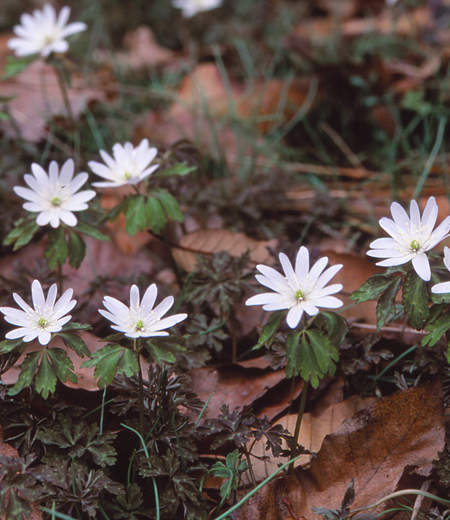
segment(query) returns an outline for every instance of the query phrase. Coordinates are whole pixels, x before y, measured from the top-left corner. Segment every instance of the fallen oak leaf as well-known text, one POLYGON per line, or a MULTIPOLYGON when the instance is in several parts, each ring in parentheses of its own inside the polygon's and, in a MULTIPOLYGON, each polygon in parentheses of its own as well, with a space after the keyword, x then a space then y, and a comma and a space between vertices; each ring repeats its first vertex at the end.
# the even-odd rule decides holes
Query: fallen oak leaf
POLYGON ((425 385, 398 392, 388 397, 377 400, 372 406, 361 411, 347 421, 335 432, 326 436, 319 452, 312 460, 309 469, 296 468, 294 475, 274 480, 253 496, 236 511, 230 514, 232 520, 286 520, 291 515, 282 499, 288 497, 298 515, 308 520, 318 520, 310 508, 315 507, 339 508, 349 482, 354 478, 356 495, 353 507, 358 508, 369 506, 395 491, 405 471, 417 467, 417 474, 428 475, 431 470, 431 462, 444 447, 445 429, 442 389, 438 380, 425 385))
POLYGON ((255 264, 266 264, 271 265, 275 259, 270 255, 268 247, 276 248, 277 240, 263 241, 250 238, 243 233, 235 233, 231 231, 223 229, 206 229, 189 233, 181 237, 178 246, 172 247, 172 253, 176 262, 188 272, 192 272, 195 267, 197 254, 202 254, 211 255, 218 252, 227 251, 232 257, 238 257, 243 254, 248 250, 250 251, 250 259, 255 264))

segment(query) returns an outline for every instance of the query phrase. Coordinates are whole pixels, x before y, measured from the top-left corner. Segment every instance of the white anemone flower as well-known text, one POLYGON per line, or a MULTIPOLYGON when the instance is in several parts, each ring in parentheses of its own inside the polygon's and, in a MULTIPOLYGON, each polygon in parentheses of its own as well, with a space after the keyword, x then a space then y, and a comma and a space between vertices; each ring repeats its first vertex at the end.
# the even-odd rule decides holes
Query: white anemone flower
POLYGON ((198 12, 211 10, 221 6, 222 4, 222 0, 172 0, 173 7, 177 8, 182 10, 182 15, 187 18, 194 17, 198 12))
POLYGON ((13 297, 16 302, 23 310, 19 310, 11 307, 1 307, 0 310, 5 316, 7 322, 20 327, 11 331, 6 334, 6 339, 14 339, 23 338, 23 341, 28 342, 38 338, 40 344, 47 345, 51 338, 52 334, 61 331, 62 327, 71 319, 71 315, 65 316, 76 304, 76 300, 72 300, 73 290, 71 289, 66 290, 56 303, 57 285, 53 283, 48 292, 46 300, 39 280, 34 280, 31 287, 33 305, 34 309, 27 304, 18 294, 13 293, 13 297))
POLYGON ((411 260, 414 269, 420 278, 427 282, 432 277, 428 258, 426 252, 430 250, 450 234, 450 216, 445 218, 443 222, 433 231, 438 216, 438 207, 434 197, 429 197, 421 219, 417 202, 413 199, 410 204, 410 218, 401 205, 396 202, 391 203, 391 213, 394 220, 384 217, 379 221, 380 226, 393 238, 381 238, 374 241, 369 245, 372 249, 367 252, 369 256, 387 259, 375 264, 386 267, 401 265, 411 260))
POLYGON ((255 295, 246 301, 246 305, 263 305, 263 310, 270 311, 289 309, 287 316, 287 323, 290 328, 295 329, 300 321, 304 312, 310 316, 316 315, 319 311, 318 307, 329 308, 338 308, 343 305, 342 301, 331 295, 340 291, 344 287, 340 284, 335 284, 325 287, 328 283, 343 266, 342 264, 330 267, 324 271, 328 263, 328 257, 321 257, 310 270, 309 263, 309 253, 307 248, 302 246, 297 255, 294 270, 290 261, 284 253, 280 253, 279 257, 285 276, 268 266, 262 265, 256 265, 261 275, 256 275, 257 281, 273 291, 255 295))
POLYGON ((143 180, 157 169, 159 165, 148 166, 155 159, 157 152, 157 148, 149 148, 149 143, 147 139, 143 139, 138 147, 134 147, 129 141, 123 146, 117 142, 113 147, 113 158, 104 151, 100 149, 100 154, 105 164, 94 161, 89 161, 88 165, 96 175, 106 179, 106 182, 95 182, 92 186, 99 187, 118 187, 127 184, 136 184, 143 180))
MULTIPOLYGON (((448 282, 444 282, 436 284, 432 287, 431 292, 437 294, 450 293, 450 281, 448 282)), ((450 248, 446 247, 444 247, 444 264, 449 271, 450 271, 450 248)))
POLYGON ((72 212, 88 209, 86 202, 95 197, 96 192, 92 190, 87 190, 76 193, 88 178, 88 174, 84 172, 80 173, 73 178, 74 170, 74 161, 70 158, 62 165, 61 172, 55 160, 50 163, 48 175, 40 165, 33 163, 31 167, 33 175, 25 173, 24 178, 29 188, 19 187, 14 187, 15 193, 30 202, 23 203, 24 209, 31 212, 39 212, 36 222, 40 227, 49 224, 54 228, 60 227, 60 220, 68 226, 77 225, 77 219, 72 212))
POLYGON ((147 337, 166 336, 169 334, 163 330, 169 328, 185 319, 188 314, 178 314, 162 319, 162 317, 172 306, 174 302, 173 296, 166 297, 154 310, 153 308, 157 295, 157 288, 155 284, 151 284, 147 289, 140 304, 140 294, 137 286, 133 284, 130 290, 130 308, 116 299, 108 296, 104 297, 103 304, 107 311, 100 309, 99 313, 113 323, 112 328, 123 333, 129 338, 147 337))
POLYGON ((53 52, 59 53, 63 53, 67 51, 69 46, 65 38, 76 33, 83 31, 87 28, 86 24, 82 22, 77 22, 66 25, 70 15, 70 8, 66 6, 62 8, 57 18, 55 10, 51 5, 47 3, 42 10, 36 9, 32 15, 25 13, 21 15, 21 25, 16 25, 13 29, 17 37, 9 40, 7 44, 9 48, 15 52, 16 56, 20 57, 38 54, 45 58, 53 52))

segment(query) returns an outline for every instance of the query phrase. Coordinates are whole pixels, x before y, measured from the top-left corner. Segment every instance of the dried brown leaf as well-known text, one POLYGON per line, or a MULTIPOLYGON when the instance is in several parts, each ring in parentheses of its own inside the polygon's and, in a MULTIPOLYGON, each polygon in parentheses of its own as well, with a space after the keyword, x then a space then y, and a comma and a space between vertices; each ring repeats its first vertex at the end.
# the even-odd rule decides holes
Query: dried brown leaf
POLYGON ((357 508, 372 504, 395 490, 407 467, 409 472, 415 466, 417 474, 428 475, 431 468, 431 462, 444 447, 445 428, 442 390, 439 383, 434 382, 429 384, 396 393, 388 397, 377 400, 372 406, 363 410, 344 422, 338 430, 326 436, 317 457, 312 458, 310 469, 295 468, 295 475, 277 479, 266 486, 230 516, 235 520, 285 520, 292 516, 285 503, 290 503, 297 516, 310 520, 318 520, 311 507, 339 508, 346 489, 352 478, 355 479, 356 498, 352 507, 357 508))

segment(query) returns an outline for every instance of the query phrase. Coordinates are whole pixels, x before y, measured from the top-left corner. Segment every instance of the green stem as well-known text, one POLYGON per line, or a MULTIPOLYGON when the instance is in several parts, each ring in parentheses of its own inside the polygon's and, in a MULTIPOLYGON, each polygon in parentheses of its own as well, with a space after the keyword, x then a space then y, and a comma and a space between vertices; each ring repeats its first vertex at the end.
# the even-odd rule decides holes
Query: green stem
POLYGON ((74 127, 74 122, 75 120, 71 106, 69 98, 66 84, 66 80, 60 66, 57 64, 56 60, 52 60, 52 64, 56 74, 59 86, 61 91, 69 122, 72 128, 74 127))
POLYGON ((139 432, 143 437, 144 433, 144 400, 143 383, 142 370, 140 358, 140 349, 137 343, 137 339, 134 339, 134 350, 136 354, 137 358, 138 368, 139 392, 139 432))
POLYGON ((63 292, 63 283, 62 266, 59 260, 58 259, 56 267, 57 271, 57 278, 58 288, 60 292, 61 296, 63 292))
POLYGON ((218 517, 214 520, 222 520, 226 519, 229 515, 240 507, 250 498, 254 495, 263 487, 269 482, 273 479, 282 471, 287 467, 295 462, 300 456, 299 456, 291 460, 290 460, 277 469, 274 473, 269 476, 249 493, 243 497, 240 501, 218 517))
MULTIPOLYGON (((299 434, 306 403, 307 392, 309 384, 309 380, 305 380, 303 385, 300 402, 299 409, 297 417, 295 429, 292 441, 291 449, 291 453, 290 460, 293 460, 297 455, 297 449, 299 434)), ((289 474, 293 474, 294 467, 292 464, 289 469, 289 474)))
POLYGON ((253 487, 256 487, 256 480, 255 475, 253 470, 253 466, 251 462, 250 455, 249 451, 247 450, 245 446, 243 446, 243 448, 244 454, 246 458, 251 479, 253 487))

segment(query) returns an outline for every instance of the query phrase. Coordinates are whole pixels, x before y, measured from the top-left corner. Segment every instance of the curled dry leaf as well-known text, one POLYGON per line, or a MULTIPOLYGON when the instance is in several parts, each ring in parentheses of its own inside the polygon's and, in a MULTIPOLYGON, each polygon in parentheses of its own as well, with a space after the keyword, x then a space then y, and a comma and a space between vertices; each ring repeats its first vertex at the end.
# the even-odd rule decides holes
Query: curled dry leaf
POLYGON ((442 390, 438 381, 398 392, 388 397, 377 400, 373 405, 360 411, 353 417, 345 421, 339 429, 325 437, 321 448, 308 469, 296 468, 295 475, 276 479, 265 486, 239 509, 230 515, 233 520, 286 520, 292 516, 285 504, 290 503, 297 516, 309 520, 317 520, 317 516, 312 512, 311 507, 339 508, 348 484, 354 477, 356 497, 352 506, 354 509, 368 506, 395 491, 402 476, 406 477, 416 468, 416 474, 427 476, 431 469, 431 461, 437 458, 444 446, 445 428, 442 390))
POLYGON ((179 240, 179 247, 173 247, 172 251, 175 261, 188 272, 193 271, 196 263, 196 254, 212 254, 223 251, 227 251, 231 255, 235 257, 239 256, 249 250, 251 261, 255 264, 266 264, 271 265, 275 259, 270 255, 268 248, 276 248, 277 240, 265 241, 259 241, 248 237, 244 234, 221 229, 208 229, 196 231, 185 235, 179 240))

